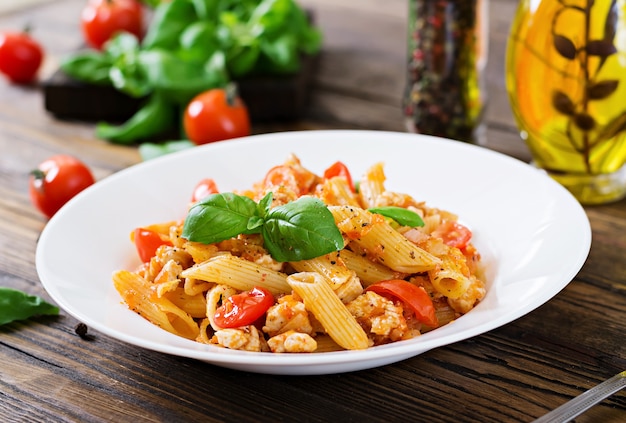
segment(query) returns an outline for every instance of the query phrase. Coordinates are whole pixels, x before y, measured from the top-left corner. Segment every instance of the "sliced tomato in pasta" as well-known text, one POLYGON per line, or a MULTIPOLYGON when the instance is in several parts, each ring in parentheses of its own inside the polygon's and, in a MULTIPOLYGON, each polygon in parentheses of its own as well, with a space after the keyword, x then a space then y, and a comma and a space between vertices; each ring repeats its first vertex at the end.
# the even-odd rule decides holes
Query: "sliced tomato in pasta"
POLYGON ((218 307, 214 315, 215 324, 222 328, 236 328, 252 324, 264 314, 274 303, 274 297, 269 291, 261 287, 254 287, 252 290, 240 293, 227 298, 220 307, 218 307))
POLYGON ((352 191, 355 193, 356 189, 352 179, 351 174, 347 166, 341 161, 337 161, 332 165, 324 171, 324 178, 329 179, 335 177, 344 177, 347 181, 352 191))
POLYGON ((219 193, 219 190, 215 181, 211 178, 206 178, 199 181, 195 187, 192 196, 191 201, 195 203, 196 202, 201 200, 209 195, 219 193))
POLYGON ((378 294, 386 297, 399 300, 410 307, 418 321, 430 327, 438 327, 439 323, 437 318, 432 300, 424 288, 400 279, 393 279, 378 282, 367 287, 365 291, 372 291, 378 294))
POLYGON ((446 221, 432 233, 433 236, 441 238, 446 245, 458 248, 462 250, 468 245, 472 237, 472 233, 469 228, 455 221, 446 221))
POLYGON ((150 261, 152 257, 154 257, 158 248, 162 245, 173 245, 170 241, 157 232, 150 229, 140 227, 135 229, 133 239, 139 256, 143 263, 150 261))

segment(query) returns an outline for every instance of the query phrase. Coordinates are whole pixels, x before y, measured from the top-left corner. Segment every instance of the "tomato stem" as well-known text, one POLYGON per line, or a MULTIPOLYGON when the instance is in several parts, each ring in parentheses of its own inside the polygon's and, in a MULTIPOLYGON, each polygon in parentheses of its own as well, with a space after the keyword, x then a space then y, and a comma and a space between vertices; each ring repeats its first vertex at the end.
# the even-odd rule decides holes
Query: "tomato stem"
POLYGON ((35 179, 42 180, 44 179, 46 175, 45 172, 40 169, 33 169, 30 173, 35 179))
POLYGON ((44 181, 46 176, 46 173, 40 169, 33 169, 30 173, 33 177, 34 178, 33 182, 33 186, 37 191, 42 192, 43 192, 44 181))
POLYGON ((226 97, 226 101, 229 107, 234 107, 235 105, 236 99, 238 95, 238 88, 236 84, 237 83, 231 82, 226 85, 225 89, 226 97))

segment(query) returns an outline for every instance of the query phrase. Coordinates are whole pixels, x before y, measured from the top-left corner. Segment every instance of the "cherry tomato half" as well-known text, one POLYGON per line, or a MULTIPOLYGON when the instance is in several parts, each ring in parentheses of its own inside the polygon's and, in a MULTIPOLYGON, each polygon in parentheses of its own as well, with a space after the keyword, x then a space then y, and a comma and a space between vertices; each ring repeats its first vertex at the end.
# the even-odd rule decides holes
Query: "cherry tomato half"
POLYGON ((111 38, 117 33, 123 31, 130 33, 141 39, 143 35, 143 10, 141 2, 137 0, 89 0, 81 12, 81 28, 86 42, 92 47, 96 49, 102 49, 103 44, 111 38))
POLYGON ((344 177, 347 181, 352 191, 357 192, 355 187, 349 170, 345 164, 339 161, 338 161, 325 170, 324 175, 324 179, 329 179, 333 177, 344 177))
POLYGON ((172 244, 168 239, 164 239, 159 233, 150 229, 140 227, 135 229, 132 240, 135 243, 136 249, 141 260, 145 263, 150 261, 152 257, 154 257, 158 248, 163 245, 167 245, 171 246, 172 244))
POLYGON ((266 288, 254 287, 252 290, 234 295, 225 300, 221 306, 217 308, 214 316, 214 320, 217 325, 223 328, 234 328, 249 325, 253 323, 262 316, 274 303, 274 297, 266 288))
POLYGON ((217 88, 206 91, 196 96, 186 107, 183 120, 184 129, 188 139, 197 144, 202 144, 250 135, 250 122, 247 107, 237 94, 235 85, 230 84, 225 88, 217 88))
POLYGON ((378 282, 367 287, 365 291, 372 291, 380 295, 397 299, 408 305, 414 313, 417 320, 431 327, 438 327, 439 323, 435 313, 435 309, 432 300, 424 288, 403 280, 397 279, 392 279, 378 282))
POLYGON ((39 43, 31 37, 27 31, 19 33, 15 32, 4 32, 0 33, 0 72, 6 75, 9 80, 18 84, 26 84, 34 81, 43 60, 44 54, 43 50, 39 43))
POLYGON ((192 202, 196 202, 206 197, 211 194, 215 194, 219 192, 217 185, 213 179, 209 178, 205 178, 198 183, 194 189, 191 200, 192 202))
POLYGON ((271 168, 266 174, 264 180, 264 187, 270 187, 283 186, 298 194, 302 194, 302 188, 297 173, 292 167, 285 165, 278 165, 271 168))
POLYGON ((95 182, 95 180, 89 168, 83 163, 74 157, 67 155, 57 155, 49 158, 41 163, 38 168, 32 171, 29 183, 29 192, 32 203, 45 215, 50 218, 67 202, 77 194, 95 182))
POLYGON ((446 221, 432 233, 433 236, 441 238, 447 246, 458 248, 462 250, 467 246, 472 237, 472 233, 469 228, 455 221, 446 221))

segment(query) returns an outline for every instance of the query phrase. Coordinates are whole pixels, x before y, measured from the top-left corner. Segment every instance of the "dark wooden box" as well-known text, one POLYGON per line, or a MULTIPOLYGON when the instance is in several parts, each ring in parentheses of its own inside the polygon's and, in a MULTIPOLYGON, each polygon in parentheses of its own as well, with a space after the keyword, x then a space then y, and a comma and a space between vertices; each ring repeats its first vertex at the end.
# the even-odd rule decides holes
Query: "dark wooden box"
MULTIPOLYGON (((142 99, 131 98, 109 86, 89 85, 72 79, 60 70, 43 83, 44 103, 45 109, 57 118, 65 120, 123 122, 133 115, 141 105, 142 99)), ((308 101, 312 78, 318 61, 318 56, 302 56, 300 71, 296 74, 281 76, 253 76, 236 81, 242 98, 247 105, 252 122, 264 122, 297 120, 303 115, 308 101)))

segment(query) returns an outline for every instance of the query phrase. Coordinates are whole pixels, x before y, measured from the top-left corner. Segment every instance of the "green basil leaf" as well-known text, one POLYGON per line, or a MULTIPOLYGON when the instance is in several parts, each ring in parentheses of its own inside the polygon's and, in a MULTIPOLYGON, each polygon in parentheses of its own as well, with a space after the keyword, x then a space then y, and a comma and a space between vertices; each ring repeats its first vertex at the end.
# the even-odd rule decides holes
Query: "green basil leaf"
POLYGON ((215 33, 217 28, 214 23, 205 21, 199 21, 188 26, 180 37, 180 49, 177 56, 184 61, 199 63, 204 63, 209 60, 212 54, 219 49, 219 44, 215 33))
POLYGON ((269 42, 263 42, 261 45, 262 51, 273 65, 276 72, 281 72, 288 73, 297 71, 299 66, 299 58, 297 48, 297 40, 293 34, 285 34, 269 42))
POLYGON ((398 207, 389 206, 387 207, 371 208, 367 211, 385 216, 394 220, 398 223, 403 226, 416 227, 420 227, 425 225, 421 217, 416 213, 410 210, 404 208, 398 207))
POLYGON ((104 44, 104 52, 110 57, 115 60, 128 53, 138 51, 140 47, 140 43, 135 35, 125 32, 119 32, 110 39, 104 44))
POLYGON ((9 288, 0 287, 0 326, 13 321, 27 319, 34 316, 43 315, 59 315, 59 308, 49 303, 37 296, 33 296, 23 292, 9 288))
POLYGON ((242 234, 259 233, 260 229, 258 225, 257 204, 250 198, 232 193, 211 194, 193 205, 190 209, 184 223, 182 237, 190 241, 208 244, 219 242, 242 234))
POLYGON ((168 50, 175 50, 178 46, 179 39, 180 35, 189 24, 198 20, 196 8, 191 0, 171 0, 173 1, 163 2, 155 9, 153 17, 146 34, 142 42, 142 46, 146 49, 161 48, 168 50))
POLYGON ((265 218, 268 214, 270 210, 273 197, 273 192, 270 191, 261 199, 258 205, 259 215, 263 218, 265 218))
POLYGON ((313 197, 302 197, 295 201, 271 209, 266 218, 262 233, 264 238, 265 246, 275 260, 283 262, 306 260, 339 250, 344 247, 344 240, 336 225, 332 214, 323 202, 313 197))
POLYGON ((89 50, 84 52, 79 52, 64 59, 61 64, 61 68, 64 73, 76 80, 90 84, 103 85, 110 85, 109 72, 112 65, 112 58, 102 53, 89 50))
POLYGON ((162 93, 171 102, 185 105, 197 94, 211 88, 225 85, 227 77, 216 65, 221 62, 213 58, 218 52, 214 53, 204 66, 200 66, 196 63, 182 61, 172 52, 160 49, 153 49, 139 52, 138 61, 143 70, 150 85, 162 93))

